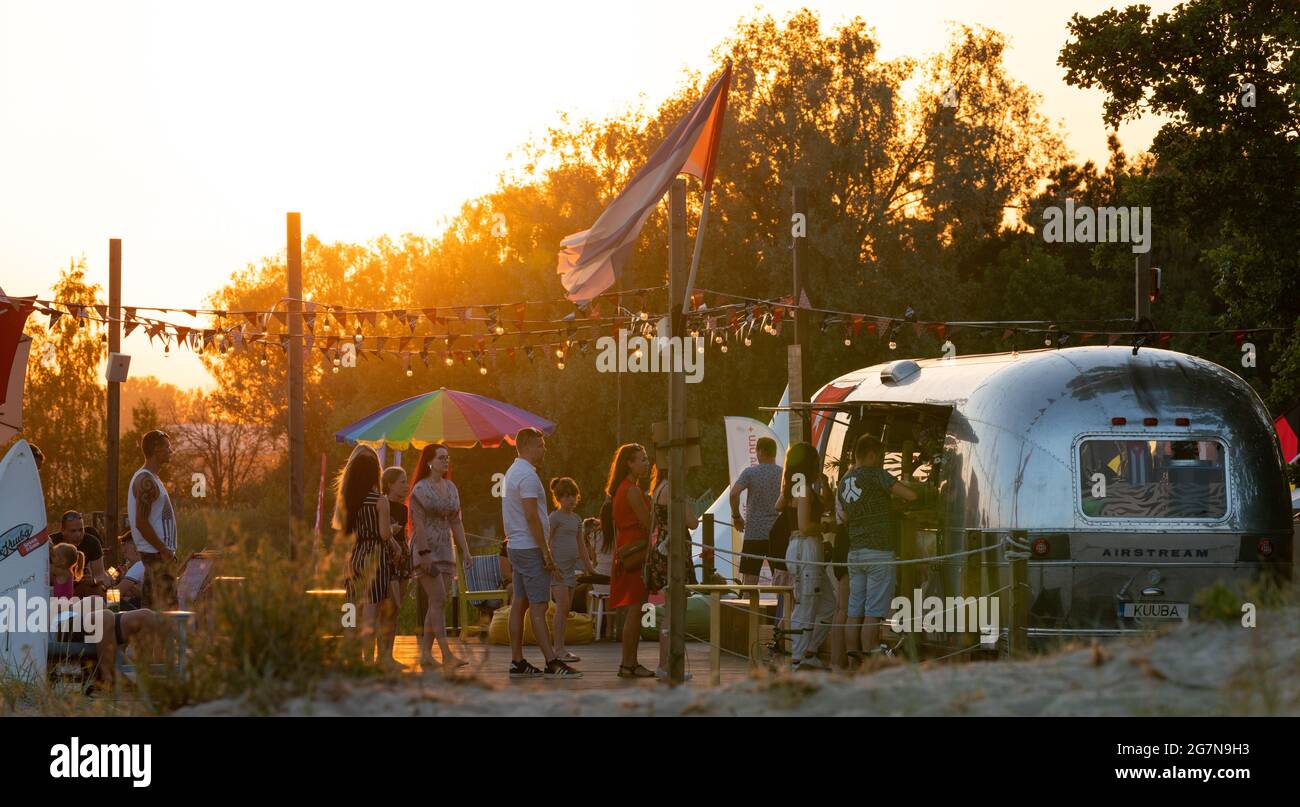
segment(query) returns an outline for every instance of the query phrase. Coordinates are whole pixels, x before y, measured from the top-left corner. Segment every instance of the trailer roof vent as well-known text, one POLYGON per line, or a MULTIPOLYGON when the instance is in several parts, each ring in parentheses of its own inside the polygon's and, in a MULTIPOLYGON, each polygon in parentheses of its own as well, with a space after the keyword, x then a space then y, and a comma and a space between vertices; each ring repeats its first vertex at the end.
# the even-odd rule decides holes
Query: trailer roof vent
POLYGON ((891 384, 897 384, 918 373, 921 369, 915 361, 908 359, 893 362, 884 367, 880 373, 882 383, 891 384))

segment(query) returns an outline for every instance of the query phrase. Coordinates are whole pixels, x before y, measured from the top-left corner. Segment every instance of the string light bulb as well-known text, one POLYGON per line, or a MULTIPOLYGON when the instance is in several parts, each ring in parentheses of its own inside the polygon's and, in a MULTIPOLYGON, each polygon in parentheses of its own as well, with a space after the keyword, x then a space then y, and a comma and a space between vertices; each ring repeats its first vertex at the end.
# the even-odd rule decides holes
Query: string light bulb
POLYGON ((844 339, 844 346, 848 347, 852 345, 852 341, 850 337, 847 335, 844 339))
POLYGON ((725 343, 721 345, 720 350, 723 354, 728 352, 728 347, 725 343))
POLYGON ((557 359, 562 361, 565 355, 564 351, 562 347, 557 347, 555 351, 555 355, 557 359))
POLYGON ((360 327, 358 327, 354 338, 356 343, 361 344, 364 338, 360 327))
POLYGON ((505 328, 499 323, 497 323, 494 328, 494 333, 498 336, 502 336, 505 332, 505 328))
POLYGON ((486 367, 481 365, 480 366, 479 371, 481 376, 482 375, 486 375, 488 371, 486 367))
POLYGON ((751 337, 747 335, 744 339, 744 344, 747 348, 748 347, 752 345, 752 341, 751 337))
POLYGON ((445 365, 449 367, 453 366, 454 362, 452 357, 449 353, 444 360, 445 365))
POLYGON ((557 369, 562 370, 566 369, 565 368, 565 361, 561 360, 557 362, 557 369))
POLYGON ((413 376, 413 370, 409 368, 405 370, 405 374, 408 378, 413 376))
POLYGON ((889 351, 896 350, 898 345, 895 339, 891 338, 888 344, 889 351))

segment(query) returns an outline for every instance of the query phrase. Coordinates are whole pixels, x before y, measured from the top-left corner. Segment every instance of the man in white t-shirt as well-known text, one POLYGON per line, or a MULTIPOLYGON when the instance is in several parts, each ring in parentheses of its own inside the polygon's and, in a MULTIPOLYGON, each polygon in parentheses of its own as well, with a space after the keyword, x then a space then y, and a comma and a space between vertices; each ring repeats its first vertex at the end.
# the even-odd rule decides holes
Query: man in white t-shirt
POLYGON ((556 657, 548 638, 546 611, 550 596, 551 574, 554 568, 546 533, 548 519, 546 491, 536 470, 544 458, 546 451, 544 436, 537 429, 523 428, 517 434, 515 440, 518 456, 505 475, 502 494, 502 512, 508 558, 512 567, 514 591, 509 621, 512 662, 509 672, 511 678, 578 678, 583 675, 556 657), (523 656, 523 631, 525 610, 529 615, 537 643, 546 661, 544 672, 530 664, 523 656))

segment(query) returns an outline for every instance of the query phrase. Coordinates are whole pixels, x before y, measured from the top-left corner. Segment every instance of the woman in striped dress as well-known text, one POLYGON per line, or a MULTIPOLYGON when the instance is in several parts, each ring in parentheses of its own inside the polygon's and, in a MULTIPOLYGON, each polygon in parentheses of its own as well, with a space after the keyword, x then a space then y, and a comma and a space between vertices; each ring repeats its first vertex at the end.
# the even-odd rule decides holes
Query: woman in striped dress
MULTIPOLYGON (((391 574, 388 561, 392 551, 386 551, 386 544, 392 541, 391 517, 387 498, 380 494, 380 469, 377 454, 369 447, 357 446, 340 476, 335 517, 335 525, 354 540, 347 583, 348 601, 359 607, 359 622, 363 661, 375 658, 374 643, 381 605, 388 599, 391 574)), ((399 666, 391 656, 379 660, 386 666, 399 666)), ((382 637, 380 646, 392 648, 391 642, 382 637)))

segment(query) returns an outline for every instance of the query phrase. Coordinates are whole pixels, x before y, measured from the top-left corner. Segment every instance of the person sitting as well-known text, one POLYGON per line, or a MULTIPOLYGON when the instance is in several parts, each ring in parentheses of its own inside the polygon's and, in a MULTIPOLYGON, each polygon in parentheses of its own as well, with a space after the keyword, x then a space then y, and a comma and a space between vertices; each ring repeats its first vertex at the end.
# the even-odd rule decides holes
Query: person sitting
POLYGON ((51 545, 66 544, 81 552, 85 558, 86 570, 90 573, 79 578, 75 590, 76 596, 103 596, 108 588, 114 585, 114 579, 107 573, 104 563, 104 552, 98 535, 85 527, 83 516, 75 510, 68 510, 61 516, 61 530, 50 536, 51 545))
POLYGON ((124 563, 126 570, 117 580, 115 588, 120 592, 119 611, 126 611, 139 609, 142 604, 142 587, 144 575, 144 565, 132 540, 124 540, 120 544, 124 563))

